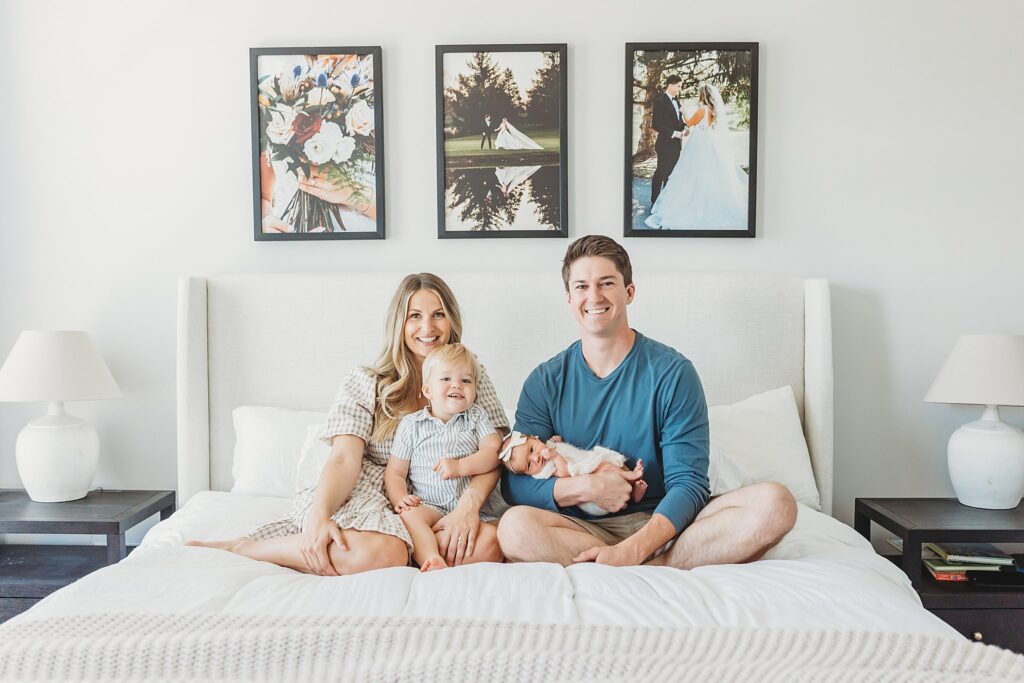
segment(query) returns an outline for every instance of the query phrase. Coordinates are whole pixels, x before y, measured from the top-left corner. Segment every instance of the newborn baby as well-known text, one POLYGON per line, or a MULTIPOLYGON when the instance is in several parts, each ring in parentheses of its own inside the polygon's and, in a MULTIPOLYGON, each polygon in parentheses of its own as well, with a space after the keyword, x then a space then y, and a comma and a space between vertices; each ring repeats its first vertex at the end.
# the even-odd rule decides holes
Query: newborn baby
MULTIPOLYGON (((499 457, 509 471, 519 474, 527 474, 538 479, 546 479, 552 476, 567 477, 602 471, 617 470, 631 471, 625 465, 625 456, 608 448, 597 446, 590 450, 584 450, 559 440, 552 439, 545 443, 535 436, 514 432, 504 440, 499 457)), ((647 483, 641 478, 633 482, 632 501, 637 502, 642 499, 647 489, 647 483)), ((608 511, 589 501, 577 506, 586 513, 595 516, 607 515, 608 511)), ((642 461, 638 459, 633 471, 643 474, 642 461)))

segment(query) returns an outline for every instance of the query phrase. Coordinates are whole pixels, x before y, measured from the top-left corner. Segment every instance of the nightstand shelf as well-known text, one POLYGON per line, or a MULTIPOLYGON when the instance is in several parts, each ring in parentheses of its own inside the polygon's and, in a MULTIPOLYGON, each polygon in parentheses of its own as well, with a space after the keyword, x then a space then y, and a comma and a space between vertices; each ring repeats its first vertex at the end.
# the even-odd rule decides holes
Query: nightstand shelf
POLYGON ((175 495, 174 491, 92 491, 84 498, 63 503, 38 503, 31 500, 24 491, 0 489, 0 533, 83 534, 106 535, 107 546, 77 545, 0 545, 0 622, 20 613, 51 593, 102 567, 115 563, 124 558, 129 550, 124 542, 127 530, 155 514, 166 520, 175 509, 175 495))
MULTIPOLYGON (((1024 543, 1024 504, 1012 510, 987 510, 968 507, 951 498, 859 498, 855 502, 854 527, 866 538, 870 539, 870 526, 873 521, 903 539, 904 554, 886 556, 905 571, 918 593, 924 607, 972 640, 979 640, 1024 653, 1024 589, 979 585, 969 582, 939 582, 922 569, 922 543, 945 542, 1024 543)), ((1024 556, 1017 556, 1018 562, 1024 561, 1024 556)))

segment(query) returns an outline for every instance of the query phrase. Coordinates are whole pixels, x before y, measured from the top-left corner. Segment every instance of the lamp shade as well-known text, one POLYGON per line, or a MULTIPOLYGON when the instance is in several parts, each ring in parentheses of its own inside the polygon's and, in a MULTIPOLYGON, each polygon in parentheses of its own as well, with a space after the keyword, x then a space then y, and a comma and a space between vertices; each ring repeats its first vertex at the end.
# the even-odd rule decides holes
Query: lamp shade
POLYGON ((121 397, 121 391, 88 334, 82 331, 23 331, 0 369, 0 401, 67 401, 107 399, 121 397))
POLYGON ((953 349, 925 397, 925 402, 987 405, 998 406, 1024 406, 1024 336, 1014 335, 964 335, 959 337, 953 349))

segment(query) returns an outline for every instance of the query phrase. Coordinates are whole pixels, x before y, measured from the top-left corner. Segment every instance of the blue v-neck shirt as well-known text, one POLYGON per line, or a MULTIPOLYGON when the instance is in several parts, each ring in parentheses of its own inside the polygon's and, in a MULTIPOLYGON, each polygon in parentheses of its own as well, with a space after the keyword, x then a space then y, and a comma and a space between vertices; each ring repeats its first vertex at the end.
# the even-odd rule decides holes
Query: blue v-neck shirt
MULTIPOLYGON (((525 381, 516 411, 515 430, 547 440, 556 433, 572 444, 586 449, 601 445, 626 455, 628 467, 634 467, 637 457, 643 460, 648 491, 640 503, 631 502, 615 515, 651 510, 668 518, 680 533, 708 502, 709 427, 706 402, 700 379, 691 362, 676 350, 636 333, 635 343, 621 364, 608 377, 598 378, 585 363, 580 340, 536 368, 525 381)), ((543 480, 504 471, 503 494, 509 504, 527 505, 584 518, 592 518, 576 507, 559 508, 553 497, 556 477, 543 480)))

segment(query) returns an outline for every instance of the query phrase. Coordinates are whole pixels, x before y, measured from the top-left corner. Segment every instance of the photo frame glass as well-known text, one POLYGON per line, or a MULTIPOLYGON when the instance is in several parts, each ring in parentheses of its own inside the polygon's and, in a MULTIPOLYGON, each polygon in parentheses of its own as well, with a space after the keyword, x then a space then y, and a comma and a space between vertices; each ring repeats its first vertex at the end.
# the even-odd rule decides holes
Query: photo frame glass
POLYGON ((567 185, 565 45, 437 46, 437 75, 438 233, 441 238, 567 236, 567 185))
POLYGON ((256 240, 349 239, 384 238, 383 137, 379 47, 339 48, 255 48, 250 51, 252 88, 254 227, 256 240))
POLYGON ((757 43, 627 44, 626 69, 625 236, 754 237, 756 221, 757 43))

